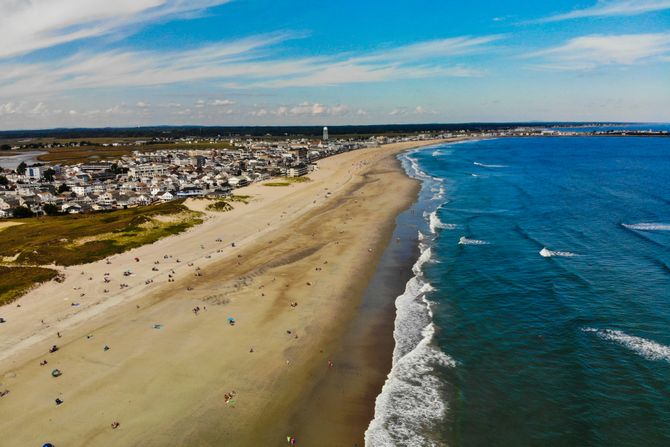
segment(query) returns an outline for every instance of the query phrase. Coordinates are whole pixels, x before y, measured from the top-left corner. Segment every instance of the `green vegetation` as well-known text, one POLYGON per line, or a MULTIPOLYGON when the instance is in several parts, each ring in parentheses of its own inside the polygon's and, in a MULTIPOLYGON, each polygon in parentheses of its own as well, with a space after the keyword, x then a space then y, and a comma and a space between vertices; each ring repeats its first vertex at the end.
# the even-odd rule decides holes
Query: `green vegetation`
MULTIPOLYGON (((48 153, 37 156, 38 161, 61 164, 72 164, 101 161, 110 161, 119 159, 124 156, 130 155, 136 151, 143 153, 149 153, 161 150, 175 150, 216 149, 224 150, 232 148, 229 142, 200 142, 188 144, 180 143, 151 143, 139 145, 135 145, 133 141, 128 141, 124 144, 120 146, 101 146, 100 144, 113 142, 109 139, 94 139, 90 144, 72 147, 40 148, 48 153)), ((70 143, 70 140, 58 140, 59 143, 70 143)))
POLYGON ((210 204, 206 207, 207 210, 212 211, 225 212, 230 211, 235 208, 231 204, 231 202, 242 202, 240 203, 248 204, 252 197, 245 195, 233 195, 220 199, 215 199, 214 203, 210 204))
POLYGON ((55 205, 50 203, 46 203, 42 208, 45 213, 50 216, 54 216, 59 214, 59 210, 58 206, 55 205))
POLYGON ((243 195, 232 195, 224 199, 230 202, 241 202, 245 204, 248 204, 251 199, 251 196, 243 195))
POLYGON ((56 173, 52 168, 48 168, 43 174, 43 178, 47 181, 49 182, 53 182, 54 181, 54 177, 56 173))
POLYGON ((19 206, 14 209, 13 209, 12 213, 15 218, 29 218, 34 216, 34 213, 28 208, 24 206, 19 206))
POLYGON ((162 204, 103 213, 41 217, 22 220, 20 230, 2 231, 0 239, 0 256, 16 257, 15 263, 25 265, 45 265, 53 263, 59 265, 73 265, 91 262, 147 244, 171 235, 180 233, 193 226, 202 222, 199 213, 189 210, 183 205, 183 201, 173 201, 162 204))
POLYGON ((225 212, 230 211, 234 208, 231 204, 224 200, 217 200, 217 201, 207 206, 206 209, 210 211, 225 212))
POLYGON ((0 305, 6 304, 11 302, 26 292, 36 284, 48 281, 58 276, 58 272, 54 270, 40 267, 14 267, 0 266, 0 305))
POLYGON ((292 184, 301 183, 305 183, 311 181, 310 177, 303 176, 301 177, 280 177, 281 181, 267 182, 262 184, 265 186, 274 187, 282 187, 289 186, 292 184))

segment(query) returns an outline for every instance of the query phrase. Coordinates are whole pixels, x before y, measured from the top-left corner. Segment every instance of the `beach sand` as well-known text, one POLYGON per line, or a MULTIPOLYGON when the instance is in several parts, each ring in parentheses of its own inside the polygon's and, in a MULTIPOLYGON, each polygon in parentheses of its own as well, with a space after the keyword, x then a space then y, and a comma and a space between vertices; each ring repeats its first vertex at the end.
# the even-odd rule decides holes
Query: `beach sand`
MULTIPOLYGON (((374 412, 374 400, 390 367, 392 344, 392 297, 367 324, 356 323, 363 293, 393 230, 395 217, 415 200, 419 185, 404 174, 394 155, 421 143, 411 142, 351 152, 322 160, 308 182, 273 188, 256 184, 235 192, 253 197, 248 204, 234 203, 234 211, 208 214, 206 222, 187 232, 111 258, 111 265, 104 261, 64 269, 65 283, 46 283, 0 311, 7 322, 0 326, 0 391, 11 391, 0 399, 0 427, 3 446, 27 446, 50 442, 57 446, 213 446, 286 445, 286 435, 296 436, 299 445, 363 445, 363 433, 374 412), (58 378, 50 376, 55 367, 64 373, 58 378), (54 343, 61 348, 55 353, 47 352, 54 343), (103 283, 104 273, 109 273, 110 283, 103 283), (175 282, 167 282, 172 269, 175 282), (131 276, 121 275, 130 268, 131 276)), ((204 209, 203 202, 190 203, 190 207, 204 209)))

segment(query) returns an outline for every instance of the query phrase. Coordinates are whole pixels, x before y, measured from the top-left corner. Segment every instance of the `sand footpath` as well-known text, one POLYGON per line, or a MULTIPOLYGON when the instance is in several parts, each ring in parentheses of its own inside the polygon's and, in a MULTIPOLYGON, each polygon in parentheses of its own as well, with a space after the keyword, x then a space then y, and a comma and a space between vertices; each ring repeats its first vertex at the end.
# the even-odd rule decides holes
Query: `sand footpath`
MULTIPOLYGON (((63 269, 65 282, 44 284, 12 304, 0 308, 7 322, 0 327, 0 391, 11 391, 0 399, 0 425, 3 446, 39 445, 48 442, 58 446, 207 446, 286 445, 286 435, 296 436, 299 445, 352 445, 363 440, 359 417, 342 439, 332 430, 321 440, 311 420, 308 427, 295 426, 295 416, 320 380, 340 368, 339 364, 328 365, 392 231, 395 217, 413 201, 418 185, 404 175, 393 155, 422 143, 411 142, 351 152, 322 160, 309 182, 269 188, 258 183, 235 192, 253 197, 248 204, 234 203, 235 210, 223 213, 207 212, 206 222, 188 232, 115 256, 111 260, 63 269), (60 348, 56 353, 47 352, 54 343, 60 348), (52 378, 55 367, 63 374, 52 378)), ((337 424, 347 425, 345 407, 337 424)), ((203 202, 189 205, 204 210, 203 202)))

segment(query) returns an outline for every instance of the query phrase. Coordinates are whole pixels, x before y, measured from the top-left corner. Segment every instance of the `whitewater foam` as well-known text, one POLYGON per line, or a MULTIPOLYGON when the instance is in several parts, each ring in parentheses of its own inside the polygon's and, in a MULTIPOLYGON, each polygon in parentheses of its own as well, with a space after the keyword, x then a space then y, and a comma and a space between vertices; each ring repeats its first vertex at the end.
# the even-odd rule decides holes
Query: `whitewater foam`
POLYGON ((435 193, 434 194, 431 200, 433 200, 438 201, 443 199, 444 198, 445 190, 444 186, 440 185, 439 188, 431 188, 431 192, 435 193))
POLYGON ((647 223, 625 224, 621 223, 622 226, 628 229, 642 231, 670 231, 670 224, 664 223, 647 223))
POLYGON ((602 339, 614 342, 628 349, 649 360, 670 362, 670 347, 655 342, 641 337, 632 336, 618 330, 606 329, 584 328, 583 331, 593 333, 602 339))
POLYGON ((486 164, 478 162, 473 162, 474 165, 487 168, 505 168, 509 166, 504 165, 486 164))
POLYGON ((550 250, 545 247, 538 253, 543 257, 572 257, 579 256, 579 255, 571 252, 563 251, 554 251, 550 250))
POLYGON ((486 245, 490 244, 487 241, 474 239, 470 239, 465 237, 461 237, 459 240, 458 244, 461 245, 486 245))
POLYGON ((432 252, 430 247, 421 242, 420 247, 421 253, 412 269, 415 275, 406 284, 405 292, 396 299, 396 315, 394 333, 395 345, 393 355, 393 365, 381 392, 375 402, 375 415, 365 434, 366 447, 381 447, 400 445, 412 447, 439 446, 438 442, 429 438, 428 434, 435 431, 430 427, 442 420, 447 409, 443 385, 435 373, 438 368, 455 367, 455 361, 435 347, 432 343, 435 327, 432 321, 433 316, 426 294, 435 289, 423 280, 422 267, 431 260, 432 252))
POLYGON ((428 214, 428 218, 429 226, 431 233, 436 234, 438 233, 438 231, 443 229, 452 230, 456 229, 456 225, 454 224, 443 223, 437 215, 437 210, 436 210, 428 214))
POLYGON ((413 171, 414 171, 415 176, 424 180, 429 179, 433 178, 432 177, 428 175, 420 168, 417 160, 407 154, 405 158, 409 161, 413 171))

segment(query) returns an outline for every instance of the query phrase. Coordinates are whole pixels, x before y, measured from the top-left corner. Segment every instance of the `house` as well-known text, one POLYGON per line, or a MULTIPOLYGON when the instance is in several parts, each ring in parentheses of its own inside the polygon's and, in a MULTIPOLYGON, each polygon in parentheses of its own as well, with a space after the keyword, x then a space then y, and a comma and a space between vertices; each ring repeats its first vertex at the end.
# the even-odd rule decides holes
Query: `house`
POLYGON ((42 173, 40 167, 28 167, 26 171, 26 174, 29 178, 34 179, 40 179, 42 175, 42 173))
POLYGON ((290 177, 298 177, 306 175, 308 172, 308 167, 304 165, 299 165, 301 166, 290 167, 287 171, 287 175, 290 177))
POLYGON ((82 206, 76 203, 67 203, 62 206, 62 211, 71 214, 78 214, 82 212, 82 206))
MULTIPOLYGON (((11 210, 19 206, 20 202, 18 198, 12 197, 2 196, 0 199, 0 211, 9 213, 11 217, 11 210)), ((3 216, 6 217, 8 216, 3 216)))
POLYGON ((173 200, 174 198, 173 194, 169 193, 171 192, 166 192, 159 196, 159 198, 160 200, 165 202, 173 200))
POLYGON ((92 192, 92 188, 89 186, 76 185, 71 187, 71 191, 77 195, 78 196, 86 196, 84 195, 89 194, 92 192))
POLYGON ((229 185, 234 188, 243 187, 243 186, 247 186, 249 183, 248 179, 244 177, 230 177, 228 180, 229 185))

